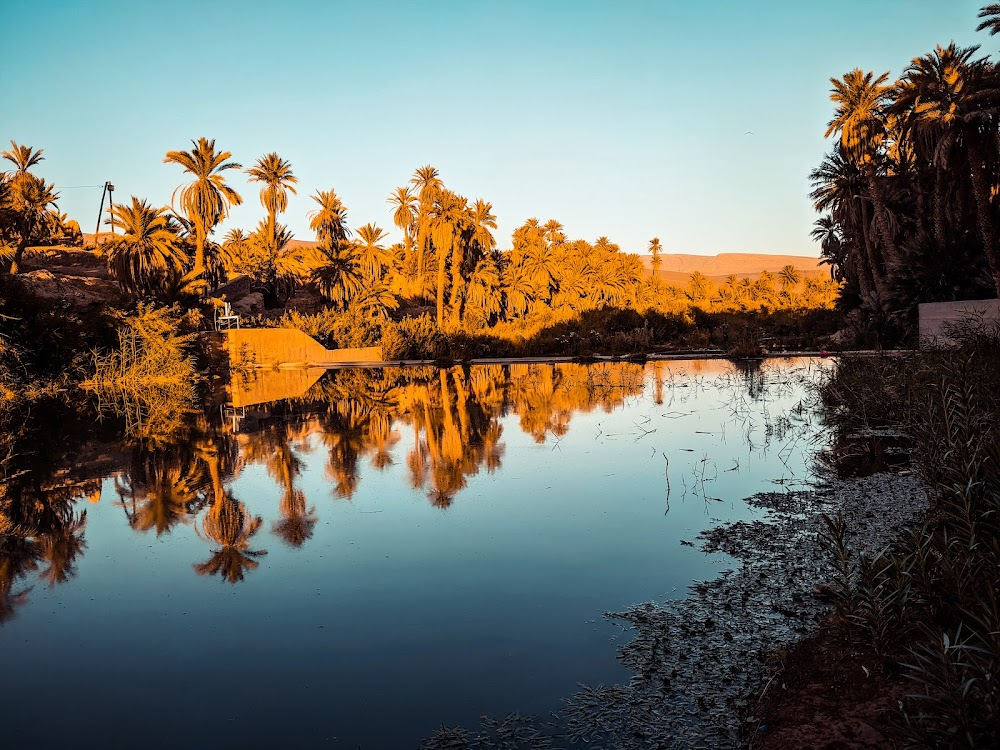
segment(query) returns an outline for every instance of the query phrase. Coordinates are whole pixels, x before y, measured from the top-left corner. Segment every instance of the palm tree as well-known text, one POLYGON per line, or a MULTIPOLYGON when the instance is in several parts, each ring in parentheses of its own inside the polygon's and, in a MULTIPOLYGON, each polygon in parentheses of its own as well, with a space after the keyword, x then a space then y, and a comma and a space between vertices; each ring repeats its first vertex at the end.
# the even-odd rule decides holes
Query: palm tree
POLYGON ((310 227, 316 234, 319 242, 340 243, 350 237, 351 231, 347 224, 347 209, 333 189, 327 191, 319 190, 311 198, 320 206, 307 214, 310 221, 310 227))
POLYGON ((145 201, 132 195, 131 205, 120 203, 112 207, 109 222, 112 227, 123 231, 121 235, 115 234, 106 246, 108 271, 118 283, 122 290, 134 297, 158 296, 171 282, 183 275, 185 259, 177 234, 171 227, 168 221, 166 208, 154 208, 145 201))
POLYGON ((493 252, 496 246, 496 241, 491 230, 497 229, 496 217, 492 212, 492 203, 479 199, 466 213, 462 235, 455 244, 452 255, 452 266, 451 303, 455 324, 460 324, 464 314, 464 293, 467 279, 482 260, 493 252))
POLYGON ((32 147, 21 145, 11 140, 11 149, 0 152, 0 156, 14 164, 16 168, 14 175, 15 178, 29 173, 30 169, 44 160, 43 153, 43 149, 34 150, 32 147))
POLYGON ((594 243, 594 248, 600 252, 613 253, 618 252, 620 248, 618 245, 610 241, 608 237, 600 235, 594 243))
POLYGON ((312 272, 312 279, 322 295, 335 304, 340 310, 344 310, 350 302, 363 288, 364 278, 353 249, 346 243, 329 244, 329 241, 319 246, 324 260, 312 272))
POLYGON ((817 211, 831 211, 833 219, 840 227, 842 239, 849 249, 854 272, 857 278, 862 297, 869 298, 875 293, 880 293, 885 279, 878 271, 874 260, 875 252, 870 219, 870 200, 867 190, 868 183, 859 167, 849 158, 843 145, 837 143, 831 153, 825 157, 820 166, 809 175, 814 188, 810 195, 817 211))
POLYGON ((418 190, 417 241, 417 276, 421 283, 423 279, 425 258, 430 249, 432 213, 433 206, 439 192, 445 188, 439 176, 438 170, 430 165, 426 165, 415 170, 414 174, 410 181, 418 190))
POLYGON ((564 228, 562 224, 554 219, 551 219, 542 226, 545 238, 550 247, 553 247, 562 244, 566 239, 564 232, 564 228))
POLYGON ((653 276, 654 278, 657 276, 662 265, 662 259, 661 255, 662 251, 662 246, 658 237, 654 237, 649 242, 649 250, 652 257, 651 263, 653 276))
POLYGON ((508 318, 512 316, 519 317, 528 311, 535 300, 537 288, 532 272, 521 263, 508 260, 502 272, 502 281, 506 303, 505 308, 508 318))
POLYGON ((413 231, 417 216, 417 197, 406 185, 395 189, 386 201, 395 207, 393 214, 393 223, 404 233, 405 257, 405 267, 408 273, 412 257, 413 231))
POLYGON ((794 265, 789 264, 783 266, 779 272, 778 277, 783 291, 787 292, 797 286, 801 278, 801 274, 794 265))
POLYGON ((273 223, 268 219, 262 220, 248 240, 252 265, 241 270, 256 282, 265 299, 265 306, 272 307, 282 303, 293 293, 296 278, 308 276, 308 272, 298 252, 290 246, 293 236, 286 226, 273 223))
POLYGON ((471 209, 471 216, 472 242, 478 246, 480 253, 484 256, 494 250, 497 244, 491 230, 497 230, 497 217, 492 213, 493 209, 492 204, 481 199, 478 199, 471 209))
POLYGON ((281 158, 277 153, 273 152, 258 159, 255 165, 246 170, 250 176, 248 181, 264 183, 260 193, 261 204, 267 210, 270 224, 275 225, 277 214, 286 211, 288 204, 288 193, 297 194, 294 186, 299 180, 293 175, 290 162, 281 158))
POLYGON ((976 28, 977 31, 988 30, 991 36, 1000 33, 1000 4, 995 3, 986 6, 981 9, 978 14, 978 18, 984 19, 976 28))
POLYGON ((467 297, 467 312, 471 311, 477 322, 488 324, 495 321, 501 314, 503 310, 503 290, 498 262, 495 254, 491 253, 480 259, 475 268, 469 281, 467 297))
POLYGON ((397 298, 384 279, 370 280, 364 289, 359 292, 349 302, 360 312, 365 313, 379 320, 387 320, 389 311, 398 309, 399 303, 397 298))
POLYGON ((997 143, 996 138, 997 123, 1000 118, 1000 75, 988 59, 971 59, 979 47, 959 48, 953 42, 947 47, 938 46, 934 52, 914 60, 904 73, 894 110, 904 117, 904 133, 912 134, 916 146, 937 168, 935 191, 935 235, 942 250, 946 241, 943 225, 944 205, 944 183, 951 178, 955 153, 963 157, 971 180, 976 206, 977 225, 998 295, 1000 295, 1000 250, 997 246, 995 209, 992 200, 996 176, 997 143))
POLYGON ((448 263, 450 258, 453 266, 461 266, 464 247, 462 234, 467 222, 467 199, 449 191, 443 190, 437 194, 430 223, 430 238, 435 251, 437 266, 437 288, 436 302, 437 324, 440 330, 444 326, 444 299, 447 282, 448 263))
MULTIPOLYGON (((888 73, 884 73, 875 78, 873 73, 865 72, 858 68, 846 73, 842 79, 831 78, 832 89, 830 98, 836 105, 834 117, 828 125, 825 138, 838 133, 846 155, 856 163, 866 176, 875 210, 875 222, 886 248, 894 259, 898 255, 888 221, 886 203, 878 176, 883 161, 882 154, 887 132, 886 107, 893 93, 893 87, 886 84, 888 73)), ((886 261, 876 243, 873 243, 876 278, 886 275, 886 261)))
POLYGON ((357 248, 357 261, 362 274, 369 280, 381 279, 386 268, 390 267, 392 263, 392 256, 381 243, 388 236, 383 230, 373 223, 369 223, 357 230, 358 243, 357 248))
POLYGON ((54 214, 50 209, 55 206, 58 196, 53 185, 28 172, 19 172, 7 181, 8 196, 6 201, 8 213, 10 217, 10 226, 4 231, 5 239, 16 241, 15 250, 9 266, 9 274, 14 275, 19 272, 24 253, 28 247, 39 244, 49 238, 56 228, 54 214))
POLYGON ((688 288, 691 299, 696 302, 704 300, 710 295, 711 289, 711 280, 699 271, 696 271, 690 275, 688 288))
POLYGON ((242 197, 226 183, 225 171, 233 169, 241 169, 242 165, 230 160, 232 154, 227 151, 215 151, 215 139, 200 138, 192 142, 193 148, 189 151, 168 151, 163 162, 181 165, 185 173, 193 175, 193 181, 175 189, 171 203, 179 198, 180 208, 194 227, 195 241, 195 252, 193 266, 188 275, 189 280, 197 280, 204 276, 206 269, 205 255, 208 238, 214 227, 228 216, 229 209, 242 203, 242 197))
POLYGON ((250 550, 250 540, 259 530, 263 522, 261 517, 252 515, 245 504, 225 494, 217 498, 203 520, 200 532, 196 524, 196 532, 219 545, 207 562, 193 566, 198 575, 211 575, 220 574, 225 581, 234 584, 244 579, 245 571, 255 570, 259 565, 256 558, 266 554, 266 550, 250 550))

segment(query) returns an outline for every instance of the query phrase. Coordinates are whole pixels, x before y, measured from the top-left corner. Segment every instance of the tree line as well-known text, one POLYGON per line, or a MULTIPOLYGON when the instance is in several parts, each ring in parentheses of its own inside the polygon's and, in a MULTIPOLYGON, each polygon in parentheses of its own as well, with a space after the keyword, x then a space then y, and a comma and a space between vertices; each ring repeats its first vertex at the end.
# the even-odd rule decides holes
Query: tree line
MULTIPOLYGON (((187 180, 174 191, 170 206, 158 207, 140 197, 110 207, 107 222, 114 234, 100 238, 110 274, 130 299, 172 302, 183 296, 204 296, 228 278, 247 275, 270 309, 284 305, 297 285, 311 285, 325 298, 330 309, 383 320, 401 305, 431 305, 439 329, 476 330, 501 324, 518 329, 529 319, 564 317, 606 306, 677 313, 693 305, 715 310, 795 309, 833 306, 839 284, 821 279, 802 279, 794 267, 783 268, 780 280, 768 272, 754 280, 733 276, 720 286, 696 272, 684 288, 664 283, 659 277, 663 247, 658 237, 651 240, 652 274, 637 255, 626 253, 605 236, 593 242, 568 238, 561 223, 530 218, 513 232, 510 249, 500 250, 495 235, 497 224, 492 204, 483 199, 471 200, 446 187, 437 169, 429 165, 416 169, 408 183, 393 190, 387 199, 393 224, 403 235, 402 241, 388 246, 386 231, 373 222, 351 229, 347 207, 334 188, 316 190, 308 216, 313 241, 299 242, 281 220, 298 183, 291 164, 274 152, 261 157, 246 170, 212 140, 200 137, 189 150, 167 151, 163 162, 181 167, 187 180), (259 196, 264 215, 254 230, 230 229, 218 243, 213 237, 215 229, 243 199, 229 181, 241 170, 260 187, 259 196)), ((56 189, 32 172, 44 153, 13 142, 1 155, 16 166, 0 180, 0 239, 10 250, 9 272, 17 274, 27 247, 79 240, 79 227, 58 213, 56 189)))
MULTIPOLYGON (((903 317, 911 314, 918 302, 992 297, 1000 294, 1000 242, 997 209, 1000 180, 1000 63, 979 53, 979 46, 959 47, 953 42, 913 59, 898 79, 857 68, 831 81, 835 111, 825 135, 835 138, 832 148, 811 175, 814 206, 821 214, 811 235, 821 244, 823 258, 845 284, 845 294, 855 306, 903 317)), ((1000 3, 982 8, 978 30, 1000 33, 1000 3)))

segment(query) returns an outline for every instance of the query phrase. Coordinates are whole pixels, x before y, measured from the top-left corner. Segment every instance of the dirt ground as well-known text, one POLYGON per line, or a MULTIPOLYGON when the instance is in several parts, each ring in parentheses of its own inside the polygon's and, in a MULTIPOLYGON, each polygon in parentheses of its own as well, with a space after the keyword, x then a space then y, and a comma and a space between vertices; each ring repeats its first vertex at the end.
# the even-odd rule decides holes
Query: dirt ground
POLYGON ((783 750, 789 748, 805 750, 860 750, 870 748, 896 748, 890 721, 896 712, 897 703, 905 694, 906 684, 898 677, 888 677, 883 674, 874 655, 847 642, 831 623, 827 623, 815 633, 775 656, 778 669, 758 705, 750 708, 752 721, 747 721, 747 747, 763 750, 783 750))
POLYGON ((53 307, 82 310, 118 304, 122 300, 118 285, 108 276, 105 258, 93 252, 75 248, 34 248, 25 253, 20 279, 41 297, 52 301, 53 307))

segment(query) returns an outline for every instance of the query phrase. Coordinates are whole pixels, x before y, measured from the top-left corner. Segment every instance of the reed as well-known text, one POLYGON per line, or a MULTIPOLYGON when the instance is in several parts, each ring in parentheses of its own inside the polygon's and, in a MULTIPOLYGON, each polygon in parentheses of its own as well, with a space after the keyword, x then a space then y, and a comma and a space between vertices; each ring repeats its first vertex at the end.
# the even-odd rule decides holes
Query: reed
POLYGON ((916 469, 934 492, 934 503, 923 526, 908 531, 888 549, 851 555, 841 522, 828 518, 826 541, 832 560, 834 597, 839 617, 854 638, 869 645, 889 671, 901 671, 910 681, 910 691, 900 705, 898 727, 910 747, 991 747, 1000 723, 1000 611, 996 593, 1000 587, 1000 335, 980 329, 961 337, 956 348, 926 350, 904 357, 844 360, 836 375, 823 388, 823 400, 838 443, 859 435, 895 431, 908 442, 916 469))
POLYGON ((194 334, 182 333, 184 322, 177 309, 140 304, 136 312, 122 317, 122 324, 118 329, 118 346, 109 352, 93 352, 92 374, 81 383, 81 388, 97 397, 100 410, 107 410, 124 419, 126 435, 157 441, 176 433, 194 408, 201 379, 190 351, 194 334))

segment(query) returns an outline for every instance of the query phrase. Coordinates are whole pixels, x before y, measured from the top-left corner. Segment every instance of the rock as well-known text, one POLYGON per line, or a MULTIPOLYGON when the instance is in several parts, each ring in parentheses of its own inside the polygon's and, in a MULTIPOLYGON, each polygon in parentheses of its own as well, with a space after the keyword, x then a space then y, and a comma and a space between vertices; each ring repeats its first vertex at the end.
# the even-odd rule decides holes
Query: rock
POLYGON ((240 315, 248 315, 261 313, 265 310, 263 295, 258 292, 253 292, 232 303, 232 307, 233 311, 240 315))
POLYGON ((835 589, 828 583, 822 582, 815 585, 812 590, 813 596, 819 599, 828 600, 833 600, 835 593, 835 589))

